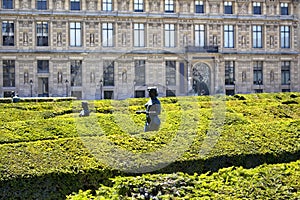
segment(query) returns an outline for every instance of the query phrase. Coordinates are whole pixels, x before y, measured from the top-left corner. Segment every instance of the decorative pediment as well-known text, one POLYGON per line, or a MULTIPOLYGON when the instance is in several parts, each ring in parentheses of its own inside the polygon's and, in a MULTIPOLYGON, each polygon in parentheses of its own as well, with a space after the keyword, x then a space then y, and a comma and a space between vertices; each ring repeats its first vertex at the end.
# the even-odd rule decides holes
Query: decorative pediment
POLYGON ((266 0, 266 5, 271 6, 269 5, 274 5, 278 3, 278 0, 266 0))

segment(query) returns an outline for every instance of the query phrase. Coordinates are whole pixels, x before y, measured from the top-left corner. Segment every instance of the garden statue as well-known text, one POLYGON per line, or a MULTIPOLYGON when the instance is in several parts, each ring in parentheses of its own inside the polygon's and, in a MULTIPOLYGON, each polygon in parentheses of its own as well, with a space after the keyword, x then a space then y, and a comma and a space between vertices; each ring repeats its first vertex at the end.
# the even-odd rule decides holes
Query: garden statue
POLYGON ((158 92, 156 87, 149 87, 148 90, 150 99, 145 105, 146 110, 140 111, 136 111, 136 114, 146 114, 146 120, 144 130, 145 132, 150 131, 155 131, 159 130, 159 129, 161 122, 158 116, 161 112, 161 106, 160 102, 157 97, 158 96, 158 92))
POLYGON ((90 112, 88 108, 88 103, 86 102, 82 102, 82 107, 84 109, 80 112, 79 117, 82 117, 89 116, 90 112))

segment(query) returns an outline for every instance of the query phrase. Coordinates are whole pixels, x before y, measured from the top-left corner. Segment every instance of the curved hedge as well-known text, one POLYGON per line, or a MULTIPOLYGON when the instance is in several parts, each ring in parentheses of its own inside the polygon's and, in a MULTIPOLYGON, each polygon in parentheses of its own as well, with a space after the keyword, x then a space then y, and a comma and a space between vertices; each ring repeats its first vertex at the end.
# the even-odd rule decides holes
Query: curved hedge
MULTIPOLYGON (((160 159, 159 155, 153 160, 140 160, 138 154, 149 154, 161 151, 166 158, 165 168, 158 168, 154 173, 175 173, 180 172, 188 174, 211 172, 216 172, 224 167, 239 166, 246 168, 251 168, 264 164, 288 162, 299 160, 300 154, 300 93, 279 93, 270 94, 237 95, 226 97, 226 101, 215 101, 210 97, 182 97, 160 98, 163 108, 161 117, 162 123, 160 131, 156 132, 143 133, 144 116, 135 114, 136 110, 144 109, 143 105, 148 99, 129 99, 121 101, 109 100, 89 101, 91 116, 84 118, 77 117, 81 109, 80 101, 42 102, 30 102, 6 103, 0 104, 0 199, 63 199, 67 195, 80 190, 97 189, 102 182, 102 187, 107 186, 112 186, 109 190, 115 191, 110 178, 125 173, 118 171, 122 163, 116 163, 117 169, 113 168, 105 159, 113 161, 114 157, 110 154, 117 148, 136 156, 141 165, 153 169, 164 161, 160 159), (216 144, 212 147, 203 146, 203 141, 215 139, 216 144), (178 154, 176 160, 171 159, 178 154), (224 110, 224 122, 222 119, 224 110)), ((117 156, 126 158, 127 154, 117 156)))

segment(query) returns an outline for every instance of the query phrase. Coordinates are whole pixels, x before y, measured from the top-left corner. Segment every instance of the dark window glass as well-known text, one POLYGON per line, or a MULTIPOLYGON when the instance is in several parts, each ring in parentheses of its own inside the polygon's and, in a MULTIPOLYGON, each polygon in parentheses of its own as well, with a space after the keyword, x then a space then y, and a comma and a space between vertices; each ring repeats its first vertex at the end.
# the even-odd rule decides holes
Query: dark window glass
POLYGON ((281 36, 280 42, 281 44, 281 48, 290 48, 290 27, 288 26, 281 26, 280 34, 281 36))
POLYGON ((47 60, 38 60, 37 63, 38 71, 37 69, 38 73, 49 73, 49 61, 47 60))
POLYGON ((48 22, 37 22, 37 29, 36 27, 37 35, 37 46, 48 46, 48 22))
POLYGON ((71 0, 71 5, 70 9, 73 10, 80 10, 80 0, 71 0))
POLYGON ((71 86, 82 86, 82 61, 80 60, 75 60, 77 61, 72 61, 71 64, 71 86))
POLYGON ((261 4, 258 2, 254 2, 253 5, 253 14, 257 14, 260 15, 261 13, 261 4))
POLYGON ((135 63, 135 85, 140 86, 146 85, 145 84, 145 60, 136 60, 135 63))
POLYGON ((13 60, 3 60, 3 87, 15 87, 15 61, 13 60))
POLYGON ((284 85, 289 85, 290 83, 290 61, 283 61, 281 64, 281 84, 284 85))
POLYGON ((2 8, 5 9, 13 9, 13 0, 2 0, 2 8))
POLYGON ((37 0, 36 4, 38 4, 36 6, 37 10, 47 10, 47 0, 37 0))
POLYGON ((106 86, 114 86, 114 62, 112 61, 106 61, 104 62, 103 71, 103 78, 104 80, 103 85, 106 86))
POLYGON ((204 6, 203 1, 197 1, 199 0, 195 1, 195 12, 198 13, 204 13, 204 6))
POLYGON ((253 73, 253 84, 258 85, 263 85, 263 63, 260 61, 256 61, 258 62, 254 62, 253 73))
POLYGON ((225 85, 234 85, 234 78, 235 80, 234 71, 234 61, 225 61, 225 85))
POLYGON ((281 5, 281 15, 289 15, 288 8, 288 3, 283 3, 279 4, 281 5))
POLYGON ((172 85, 172 86, 176 85, 176 61, 166 61, 166 85, 169 86, 167 85, 172 85))
POLYGON ((13 21, 3 21, 2 24, 2 36, 3 46, 14 46, 14 25, 13 21))
POLYGON ((224 13, 227 14, 233 14, 232 2, 224 2, 224 13))

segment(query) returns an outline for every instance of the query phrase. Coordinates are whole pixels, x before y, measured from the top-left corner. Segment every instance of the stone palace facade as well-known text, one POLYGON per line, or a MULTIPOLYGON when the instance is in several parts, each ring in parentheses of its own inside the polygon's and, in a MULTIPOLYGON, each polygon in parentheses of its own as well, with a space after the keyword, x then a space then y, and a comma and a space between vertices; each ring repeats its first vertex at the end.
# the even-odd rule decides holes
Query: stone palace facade
POLYGON ((54 97, 72 96, 82 99, 100 99, 104 98, 123 99, 133 97, 147 97, 147 86, 158 86, 159 96, 207 95, 219 93, 230 95, 239 93, 300 91, 299 44, 300 29, 299 24, 299 0, 293 0, 177 0, 0 0, 0 22, 1 26, 0 53, 0 97, 10 97, 13 90, 21 97, 49 96, 54 97))

